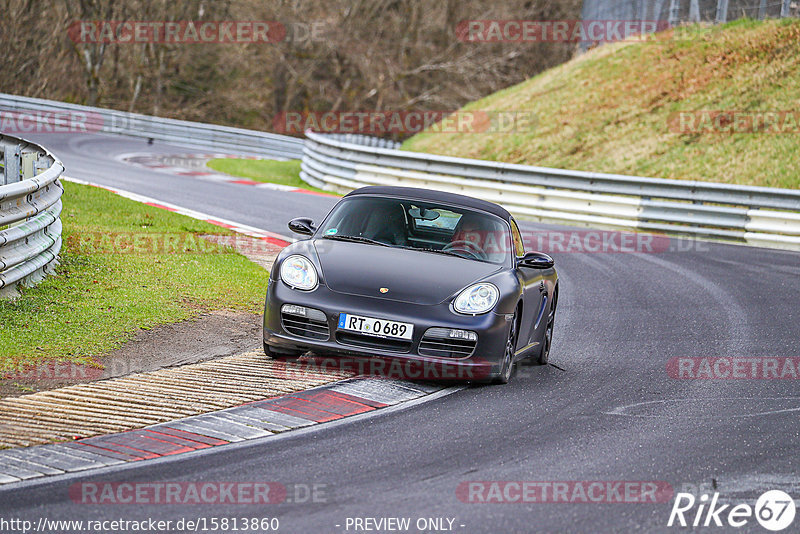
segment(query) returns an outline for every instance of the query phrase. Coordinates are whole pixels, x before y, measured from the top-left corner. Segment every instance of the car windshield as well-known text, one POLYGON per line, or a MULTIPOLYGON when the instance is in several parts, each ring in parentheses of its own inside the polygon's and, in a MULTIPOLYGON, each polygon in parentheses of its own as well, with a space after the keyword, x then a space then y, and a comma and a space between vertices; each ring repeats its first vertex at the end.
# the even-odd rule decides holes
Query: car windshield
POLYGON ((493 215, 460 207, 407 199, 383 198, 357 195, 338 204, 317 233, 317 237, 358 242, 368 245, 378 245, 412 249, 433 253, 453 255, 469 259, 499 264, 507 261, 511 245, 510 232, 503 220, 493 215))

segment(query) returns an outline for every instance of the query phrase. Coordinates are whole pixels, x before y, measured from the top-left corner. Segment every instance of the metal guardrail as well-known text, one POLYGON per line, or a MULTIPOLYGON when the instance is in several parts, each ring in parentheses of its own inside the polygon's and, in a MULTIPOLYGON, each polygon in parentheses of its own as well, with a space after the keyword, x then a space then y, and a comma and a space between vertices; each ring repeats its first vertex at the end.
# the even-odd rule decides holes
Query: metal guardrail
MULTIPOLYGON (((657 22, 654 29, 659 31, 685 23, 711 23, 722 24, 745 17, 755 19, 797 17, 800 13, 800 4, 795 0, 611 0, 584 0, 582 7, 582 21, 657 22)), ((594 43, 585 40, 580 47, 585 52, 594 43)))
POLYGON ((173 144, 213 151, 232 151, 244 154, 283 159, 298 159, 302 156, 303 140, 299 138, 245 129, 157 117, 106 109, 0 93, 0 112, 18 114, 23 121, 39 122, 41 126, 37 131, 46 132, 54 127, 54 120, 68 121, 77 134, 81 131, 114 134, 161 141, 173 144))
POLYGON ((300 177, 318 188, 343 191, 369 185, 400 185, 436 189, 464 194, 499 203, 517 215, 534 220, 580 226, 635 230, 733 241, 768 247, 800 249, 800 190, 793 190, 573 171, 401 151, 394 145, 384 147, 361 136, 327 135, 307 132, 300 177))
POLYGON ((62 242, 60 214, 62 209, 61 198, 63 188, 58 180, 64 170, 62 163, 43 147, 15 137, 0 134, 0 151, 2 171, 0 178, 0 297, 16 295, 16 286, 20 284, 29 286, 37 283, 57 265, 62 242))
POLYGON ((596 20, 649 21, 669 21, 671 27, 683 22, 708 22, 723 23, 743 17, 762 20, 766 18, 772 18, 796 16, 798 11, 797 0, 716 0, 584 0, 582 7, 582 19, 586 21, 596 20))

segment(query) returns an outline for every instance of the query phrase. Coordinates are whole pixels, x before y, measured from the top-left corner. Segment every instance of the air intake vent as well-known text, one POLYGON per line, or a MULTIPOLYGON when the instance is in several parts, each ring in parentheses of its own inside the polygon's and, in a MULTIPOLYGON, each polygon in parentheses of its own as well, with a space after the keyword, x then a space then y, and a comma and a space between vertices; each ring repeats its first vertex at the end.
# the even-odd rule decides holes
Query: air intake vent
POLYGON ((338 331, 336 334, 337 341, 342 344, 370 348, 380 349, 395 352, 409 352, 412 346, 412 342, 405 340, 388 339, 364 335, 357 333, 338 331))
POLYGON ((444 328, 432 328, 426 331, 419 345, 419 355, 447 358, 465 358, 471 356, 474 351, 477 344, 477 335, 473 332, 469 332, 444 328))
POLYGON ((318 310, 291 305, 283 305, 281 313, 281 320, 282 326, 286 332, 292 335, 308 339, 324 341, 329 339, 330 335, 329 328, 325 314, 318 310))

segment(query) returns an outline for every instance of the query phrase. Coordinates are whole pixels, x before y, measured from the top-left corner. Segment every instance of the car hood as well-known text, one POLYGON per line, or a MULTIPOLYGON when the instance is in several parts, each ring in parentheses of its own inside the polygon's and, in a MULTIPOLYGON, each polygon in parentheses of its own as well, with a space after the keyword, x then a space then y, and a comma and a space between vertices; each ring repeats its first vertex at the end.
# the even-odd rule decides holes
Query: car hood
POLYGON ((502 269, 499 265, 439 254, 356 243, 350 243, 323 239, 315 241, 314 245, 319 259, 323 277, 328 288, 335 292, 426 305, 439 304, 466 287, 502 269), (380 288, 387 288, 388 292, 381 294, 380 288))

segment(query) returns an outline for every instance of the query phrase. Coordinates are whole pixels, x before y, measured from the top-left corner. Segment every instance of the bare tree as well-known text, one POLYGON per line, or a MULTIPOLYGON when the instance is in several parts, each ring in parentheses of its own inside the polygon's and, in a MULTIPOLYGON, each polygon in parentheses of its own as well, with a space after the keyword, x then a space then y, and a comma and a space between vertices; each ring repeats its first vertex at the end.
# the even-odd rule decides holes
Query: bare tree
POLYGON ((501 0, 491 5, 481 0, 329 0, 323 3, 310 0, 229 0, 56 0, 51 10, 35 10, 36 0, 0 0, 7 22, 1 30, 7 51, 0 58, 7 71, 20 73, 18 77, 3 77, 2 84, 6 91, 144 112, 270 130, 273 117, 281 111, 376 110, 455 110, 466 103, 519 82, 572 56, 575 47, 567 43, 472 43, 460 41, 455 30, 461 21, 475 19, 575 20, 580 17, 580 0, 501 0), (288 30, 285 39, 268 43, 198 44, 157 42, 109 43, 68 38, 68 26, 77 21, 120 21, 124 20, 153 21, 219 20, 278 21, 288 30))
MULTIPOLYGON (((71 41, 74 50, 85 70, 85 80, 88 94, 87 99, 87 105, 96 105, 100 97, 101 85, 101 71, 109 45, 95 33, 96 39, 87 39, 88 42, 82 42, 80 38, 83 32, 78 32, 71 41)), ((92 24, 96 21, 117 21, 125 19, 127 15, 127 3, 113 0, 63 0, 69 19, 78 24, 92 24)))

